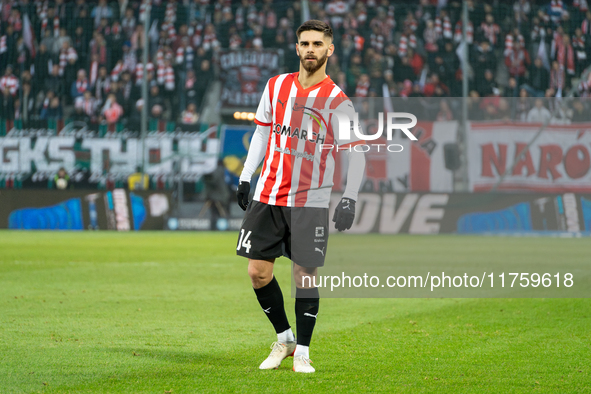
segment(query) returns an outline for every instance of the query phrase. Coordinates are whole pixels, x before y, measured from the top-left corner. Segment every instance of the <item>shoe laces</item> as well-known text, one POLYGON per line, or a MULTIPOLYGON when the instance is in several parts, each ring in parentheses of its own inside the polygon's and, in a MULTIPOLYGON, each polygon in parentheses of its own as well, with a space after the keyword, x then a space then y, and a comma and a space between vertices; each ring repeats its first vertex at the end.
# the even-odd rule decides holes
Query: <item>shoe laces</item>
POLYGON ((302 362, 307 365, 313 363, 313 361, 309 359, 302 355, 297 358, 301 359, 302 362))
POLYGON ((275 354, 276 353, 280 352, 284 349, 282 349, 285 345, 282 344, 278 342, 273 342, 270 347, 272 350, 271 355, 275 354))

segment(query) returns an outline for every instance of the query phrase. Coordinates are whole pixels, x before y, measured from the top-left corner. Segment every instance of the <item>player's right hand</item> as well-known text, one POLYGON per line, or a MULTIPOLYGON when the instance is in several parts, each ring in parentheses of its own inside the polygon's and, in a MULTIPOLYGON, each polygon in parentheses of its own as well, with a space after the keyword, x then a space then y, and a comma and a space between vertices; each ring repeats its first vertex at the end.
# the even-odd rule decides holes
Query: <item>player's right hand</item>
POLYGON ((237 192, 237 196, 238 204, 242 210, 246 211, 249 201, 248 201, 250 190, 250 182, 240 181, 238 187, 237 192))

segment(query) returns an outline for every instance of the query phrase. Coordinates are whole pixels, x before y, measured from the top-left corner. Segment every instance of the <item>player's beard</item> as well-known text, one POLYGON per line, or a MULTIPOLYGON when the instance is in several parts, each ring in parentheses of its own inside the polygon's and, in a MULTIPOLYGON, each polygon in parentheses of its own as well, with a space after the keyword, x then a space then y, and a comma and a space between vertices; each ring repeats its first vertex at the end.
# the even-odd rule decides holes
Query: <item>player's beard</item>
POLYGON ((303 67, 308 73, 309 74, 313 74, 317 71, 326 63, 328 56, 328 49, 327 49, 323 56, 318 59, 317 57, 315 62, 309 62, 305 59, 311 55, 303 55, 305 56, 300 55, 300 61, 303 67))

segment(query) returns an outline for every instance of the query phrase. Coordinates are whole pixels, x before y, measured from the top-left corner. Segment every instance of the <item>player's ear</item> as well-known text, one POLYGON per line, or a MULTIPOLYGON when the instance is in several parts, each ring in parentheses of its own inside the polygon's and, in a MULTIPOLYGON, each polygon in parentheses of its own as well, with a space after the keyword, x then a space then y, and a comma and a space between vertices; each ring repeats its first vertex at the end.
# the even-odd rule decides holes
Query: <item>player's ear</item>
POLYGON ((333 54, 334 50, 334 44, 331 43, 329 46, 327 56, 329 57, 333 54))
POLYGON ((295 45, 296 49, 296 53, 299 57, 299 44, 297 43, 295 45))

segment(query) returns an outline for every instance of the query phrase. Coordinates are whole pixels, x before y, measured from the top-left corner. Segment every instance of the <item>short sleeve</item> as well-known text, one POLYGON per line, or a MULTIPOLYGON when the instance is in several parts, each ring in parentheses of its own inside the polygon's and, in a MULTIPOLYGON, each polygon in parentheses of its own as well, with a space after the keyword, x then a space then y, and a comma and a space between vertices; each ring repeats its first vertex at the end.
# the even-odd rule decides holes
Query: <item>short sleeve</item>
POLYGON ((272 107, 271 98, 270 85, 268 81, 267 83, 257 109, 254 121, 257 125, 264 126, 271 126, 272 124, 273 111, 272 107))
MULTIPOLYGON (((339 98, 341 102, 336 106, 336 111, 341 112, 347 115, 349 120, 347 127, 348 127, 348 138, 343 138, 345 133, 340 130, 341 121, 339 123, 339 117, 333 114, 331 120, 331 124, 334 134, 335 141, 337 146, 342 147, 352 146, 364 143, 366 142, 359 138, 354 132, 354 128, 355 110, 352 102, 347 96, 342 98, 339 98)), ((360 134, 362 134, 360 127, 360 134)))

